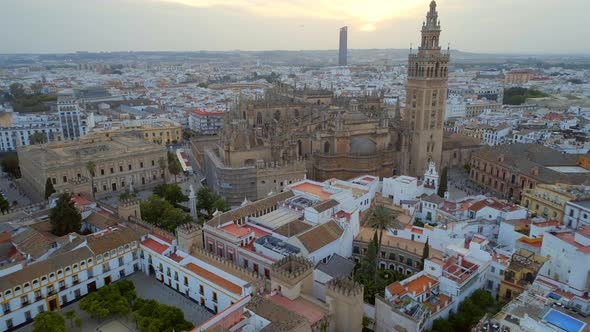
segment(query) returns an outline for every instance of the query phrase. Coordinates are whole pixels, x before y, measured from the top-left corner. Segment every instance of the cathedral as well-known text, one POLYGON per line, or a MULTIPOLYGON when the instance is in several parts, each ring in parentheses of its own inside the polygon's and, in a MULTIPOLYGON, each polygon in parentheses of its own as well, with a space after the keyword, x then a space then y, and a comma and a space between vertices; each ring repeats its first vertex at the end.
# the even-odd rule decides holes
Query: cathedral
POLYGON ((443 123, 447 92, 449 53, 443 53, 439 44, 441 30, 435 1, 432 1, 421 31, 422 35, 421 45, 415 53, 411 51, 409 57, 405 107, 403 113, 399 101, 394 108, 385 105, 382 94, 377 93, 355 98, 335 97, 331 90, 316 90, 282 84, 278 84, 260 97, 251 99, 238 98, 224 117, 224 126, 215 145, 203 148, 204 166, 208 185, 227 199, 230 204, 237 205, 245 199, 256 200, 281 191, 288 185, 307 177, 319 181, 334 178, 346 179, 368 174, 385 177, 402 174, 420 177, 424 174, 430 162, 440 165, 442 149, 443 123))

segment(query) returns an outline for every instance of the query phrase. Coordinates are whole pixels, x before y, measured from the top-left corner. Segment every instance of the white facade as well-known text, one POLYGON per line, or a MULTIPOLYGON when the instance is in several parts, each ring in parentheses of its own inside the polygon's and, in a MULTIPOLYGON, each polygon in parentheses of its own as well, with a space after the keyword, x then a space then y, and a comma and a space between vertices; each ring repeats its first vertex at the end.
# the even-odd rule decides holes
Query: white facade
POLYGON ((29 266, 13 269, 6 275, 0 278, 0 284, 10 283, 11 287, 1 291, 0 296, 3 314, 0 318, 0 330, 6 330, 19 325, 29 323, 38 313, 59 308, 66 304, 74 301, 94 290, 130 274, 139 269, 138 241, 132 241, 100 253, 91 251, 85 241, 69 252, 54 256, 29 266), (36 274, 36 269, 42 265, 47 267, 41 275, 36 274), (15 284, 12 278, 23 279, 21 283, 15 284), (50 266, 61 266, 57 269, 50 271, 50 266), (26 272, 31 268, 31 275, 26 272), (23 277, 23 274, 30 278, 23 277))
POLYGON ((585 225, 590 225, 590 201, 570 201, 566 203, 564 217, 563 221, 565 226, 576 229, 580 226, 585 225))
POLYGON ((208 112, 200 110, 195 110, 189 113, 188 122, 188 126, 191 130, 196 132, 210 135, 211 134, 216 134, 219 130, 223 128, 223 112, 216 111, 214 112, 208 112))

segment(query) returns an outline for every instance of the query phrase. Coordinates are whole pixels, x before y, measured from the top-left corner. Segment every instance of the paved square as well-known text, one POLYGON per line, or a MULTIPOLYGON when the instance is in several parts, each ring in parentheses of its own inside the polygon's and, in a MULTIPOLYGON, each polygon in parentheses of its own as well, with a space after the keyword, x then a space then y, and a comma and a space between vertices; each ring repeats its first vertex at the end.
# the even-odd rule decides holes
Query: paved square
POLYGON ((136 291, 138 297, 146 299, 154 299, 160 303, 176 307, 184 311, 185 319, 191 322, 196 326, 199 325, 214 315, 204 307, 190 300, 183 295, 170 288, 152 277, 147 276, 144 272, 139 271, 126 278, 134 283, 136 291))
POLYGON ((123 324, 117 320, 115 320, 107 323, 97 328, 97 331, 104 332, 132 332, 134 331, 128 328, 123 324))

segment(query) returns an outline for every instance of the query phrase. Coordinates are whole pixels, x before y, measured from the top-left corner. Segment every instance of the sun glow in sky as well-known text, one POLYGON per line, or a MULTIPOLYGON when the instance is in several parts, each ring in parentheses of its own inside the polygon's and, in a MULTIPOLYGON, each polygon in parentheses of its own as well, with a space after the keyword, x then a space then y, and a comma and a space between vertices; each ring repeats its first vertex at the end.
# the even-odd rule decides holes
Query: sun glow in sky
MULTIPOLYGON (((4 15, 0 21, 0 53, 51 53, 83 51, 186 51, 211 50, 337 50, 339 27, 348 26, 348 48, 406 48, 419 42, 420 29, 431 0, 0 0, 0 9, 4 15)), ((582 34, 587 31, 587 16, 590 11, 590 0, 437 0, 442 29, 441 45, 450 43, 452 48, 468 52, 590 54, 590 45, 582 34)))
POLYGON ((378 29, 380 23, 397 18, 411 16, 418 12, 426 12, 428 3, 422 0, 160 0, 167 2, 177 3, 189 6, 205 8, 210 7, 222 7, 243 10, 255 15, 270 17, 312 18, 348 22, 347 24, 362 31, 374 31, 378 29))

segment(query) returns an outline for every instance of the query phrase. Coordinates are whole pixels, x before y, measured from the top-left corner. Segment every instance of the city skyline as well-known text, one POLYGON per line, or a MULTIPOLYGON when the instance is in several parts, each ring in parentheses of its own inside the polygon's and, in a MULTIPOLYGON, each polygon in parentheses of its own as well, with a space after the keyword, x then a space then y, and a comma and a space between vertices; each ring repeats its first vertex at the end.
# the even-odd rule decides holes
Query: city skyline
MULTIPOLYGON (((276 1, 269 4, 250 0, 217 1, 175 0, 114 0, 77 2, 72 0, 56 0, 49 3, 38 0, 27 0, 4 4, 5 11, 15 14, 6 17, 0 25, 5 34, 0 53, 65 53, 79 51, 187 51, 208 50, 212 51, 243 50, 338 50, 338 40, 333 36, 339 27, 347 25, 352 32, 348 42, 349 49, 388 48, 401 49, 417 43, 415 36, 425 13, 424 8, 430 1, 418 0, 389 1, 371 0, 359 7, 354 1, 343 1, 336 5, 329 1, 276 1)), ((482 1, 440 0, 439 4, 444 21, 445 35, 442 45, 451 44, 451 48, 474 53, 507 53, 590 54, 590 45, 580 42, 573 31, 583 31, 584 13, 590 10, 590 2, 574 0, 559 4, 548 1, 523 0, 516 3, 506 0, 499 0, 492 3, 482 1), (569 19, 565 20, 554 16, 556 12, 569 19)))

